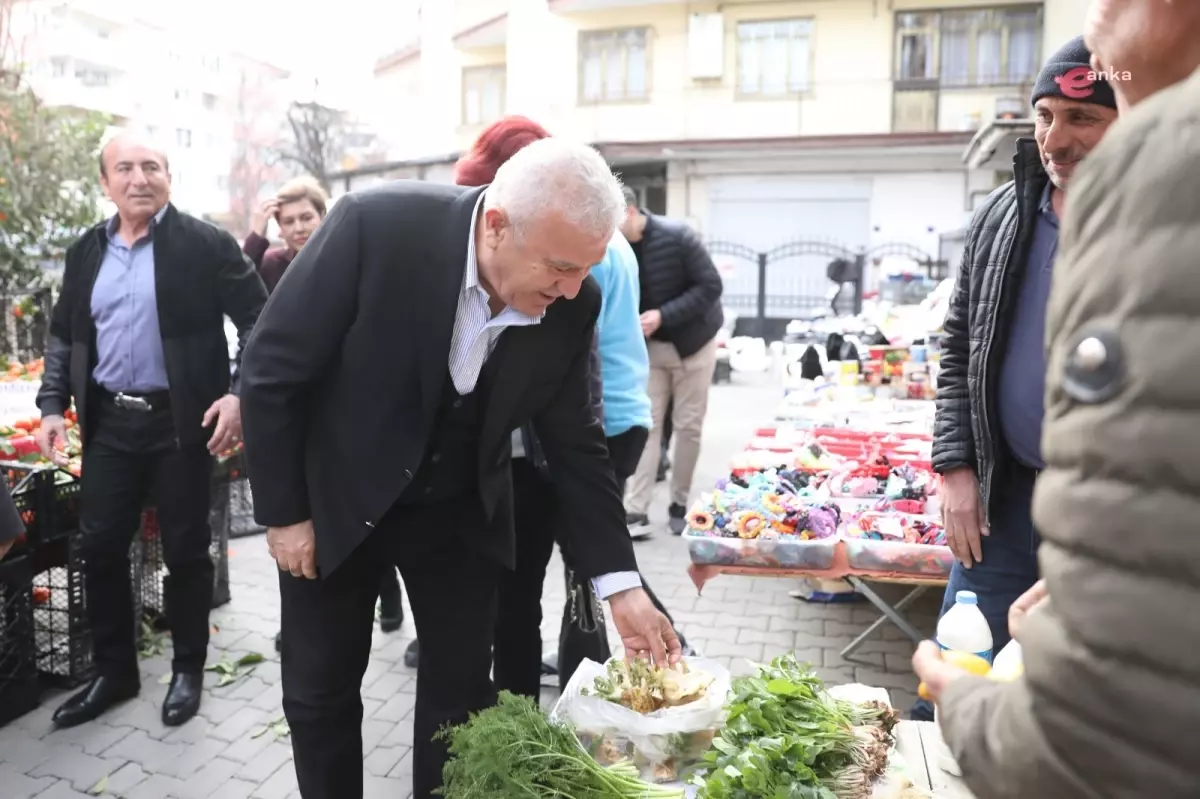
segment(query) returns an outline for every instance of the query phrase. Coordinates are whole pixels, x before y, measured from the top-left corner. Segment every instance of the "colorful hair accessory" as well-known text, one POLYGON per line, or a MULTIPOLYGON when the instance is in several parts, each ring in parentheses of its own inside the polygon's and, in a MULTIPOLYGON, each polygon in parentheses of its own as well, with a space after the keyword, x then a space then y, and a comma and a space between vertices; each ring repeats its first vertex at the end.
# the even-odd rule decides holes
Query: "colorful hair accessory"
POLYGON ((771 520, 770 525, 771 529, 779 533, 786 535, 794 535, 796 531, 795 525, 788 523, 785 518, 784 520, 771 520))
POLYGON ((765 509, 776 514, 782 514, 786 512, 786 509, 782 503, 780 495, 773 493, 768 493, 763 495, 762 504, 765 509))
POLYGON ((708 531, 713 528, 714 520, 711 514, 701 511, 694 511, 688 516, 687 523, 690 528, 697 531, 708 531))
POLYGON ((737 523, 737 533, 739 538, 746 539, 752 539, 757 537, 762 531, 766 525, 766 521, 763 515, 755 511, 746 511, 739 516, 737 523))

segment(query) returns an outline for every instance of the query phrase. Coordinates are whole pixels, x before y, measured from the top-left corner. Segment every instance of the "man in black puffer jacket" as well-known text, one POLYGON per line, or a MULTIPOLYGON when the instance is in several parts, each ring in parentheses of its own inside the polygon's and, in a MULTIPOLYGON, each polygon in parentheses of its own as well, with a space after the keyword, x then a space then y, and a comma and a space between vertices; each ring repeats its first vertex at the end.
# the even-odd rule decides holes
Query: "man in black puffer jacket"
POLYGON ((1045 372, 1045 315, 1067 186, 1077 164, 1099 141, 1117 115, 1113 89, 1092 72, 1083 38, 1078 36, 1053 55, 1040 72, 1031 98, 1035 113, 1035 139, 1020 139, 1014 161, 1014 180, 994 191, 976 212, 969 229, 963 259, 944 325, 945 335, 938 385, 932 465, 944 478, 942 510, 947 540, 956 557, 941 612, 953 606, 958 590, 973 591, 991 630, 995 652, 1009 641, 1007 615, 1010 605, 1038 580, 1037 550, 1040 540, 1031 520, 1032 488, 1043 463, 1040 446, 1045 372))
POLYGON ((650 365, 649 390, 654 425, 631 483, 626 507, 631 536, 638 540, 650 536, 648 513, 661 455, 660 442, 668 406, 672 405, 672 431, 675 447, 670 484, 669 524, 672 534, 682 534, 689 492, 699 452, 702 428, 716 361, 716 336, 725 320, 720 301, 724 283, 700 239, 686 224, 638 210, 635 195, 626 187, 627 217, 620 229, 633 248, 639 264, 641 322, 648 346, 650 365))

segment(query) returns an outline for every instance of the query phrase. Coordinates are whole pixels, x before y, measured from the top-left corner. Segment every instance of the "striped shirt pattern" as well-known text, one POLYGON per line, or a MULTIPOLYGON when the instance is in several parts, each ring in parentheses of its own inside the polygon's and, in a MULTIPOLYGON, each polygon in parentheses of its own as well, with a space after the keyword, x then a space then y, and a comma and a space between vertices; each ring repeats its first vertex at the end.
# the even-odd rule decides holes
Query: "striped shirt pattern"
MULTIPOLYGON (((449 370, 456 389, 460 394, 469 394, 474 391, 483 365, 494 350, 500 336, 507 327, 539 324, 542 317, 530 317, 509 306, 493 317, 489 307, 488 294, 479 283, 477 254, 475 245, 476 228, 486 191, 478 198, 469 232, 467 259, 462 289, 459 297, 449 356, 449 370)), ((594 592, 602 599, 642 585, 640 574, 636 572, 617 572, 598 576, 592 580, 594 592)))

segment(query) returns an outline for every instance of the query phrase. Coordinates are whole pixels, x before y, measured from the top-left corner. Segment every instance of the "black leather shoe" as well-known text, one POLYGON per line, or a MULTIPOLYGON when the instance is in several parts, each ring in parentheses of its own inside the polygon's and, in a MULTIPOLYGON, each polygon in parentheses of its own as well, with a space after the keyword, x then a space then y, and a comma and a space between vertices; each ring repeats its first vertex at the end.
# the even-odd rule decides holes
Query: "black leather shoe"
POLYGON ((379 622, 381 631, 385 633, 393 632, 400 629, 404 620, 404 614, 401 596, 398 591, 395 595, 381 595, 380 602, 380 611, 379 622))
POLYGON ((200 706, 203 687, 203 675, 199 673, 176 673, 172 677, 162 709, 162 720, 166 726, 179 726, 191 719, 197 712, 200 706))
POLYGON ((407 647, 404 654, 404 664, 406 667, 416 669, 419 663, 419 641, 415 639, 407 647))
POLYGON ((103 676, 97 676, 84 689, 72 696, 57 709, 53 716, 53 723, 61 728, 68 728, 96 719, 108 709, 114 705, 137 696, 140 689, 140 682, 131 678, 122 679, 103 676))

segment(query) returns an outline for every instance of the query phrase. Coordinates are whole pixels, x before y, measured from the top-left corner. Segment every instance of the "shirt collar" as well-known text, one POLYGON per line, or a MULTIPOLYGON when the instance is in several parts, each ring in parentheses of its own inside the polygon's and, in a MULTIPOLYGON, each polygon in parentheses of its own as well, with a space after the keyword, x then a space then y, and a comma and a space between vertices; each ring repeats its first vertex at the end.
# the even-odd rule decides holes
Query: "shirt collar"
MULTIPOLYGON (((467 260, 462 290, 464 295, 474 290, 483 296, 485 300, 489 299, 486 291, 479 283, 477 254, 476 247, 476 235, 477 225, 486 194, 486 190, 478 197, 473 213, 469 233, 467 260)), ((514 320, 524 320, 524 324, 536 324, 544 318, 544 313, 534 318, 507 306, 501 313, 496 315, 496 319, 503 317, 514 320)))
MULTIPOLYGON (((111 240, 116 234, 119 227, 119 214, 115 214, 110 218, 106 224, 106 233, 111 240)), ((169 205, 164 205, 154 216, 152 220, 151 229, 163 220, 169 205)))
POLYGON ((1040 198, 1038 207, 1041 215, 1049 222, 1057 227, 1059 223, 1059 220, 1051 202, 1052 198, 1053 183, 1048 180, 1040 198))

